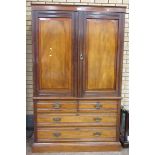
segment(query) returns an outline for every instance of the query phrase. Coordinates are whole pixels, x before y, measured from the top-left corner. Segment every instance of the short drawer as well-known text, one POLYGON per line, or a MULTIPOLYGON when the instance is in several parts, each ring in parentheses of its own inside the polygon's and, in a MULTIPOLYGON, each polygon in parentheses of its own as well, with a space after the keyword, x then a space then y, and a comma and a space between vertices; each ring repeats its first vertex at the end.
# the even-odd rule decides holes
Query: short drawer
POLYGON ((38 142, 42 142, 63 141, 116 141, 116 128, 114 127, 93 127, 87 128, 89 127, 77 128, 69 128, 65 127, 67 128, 38 128, 37 131, 38 142))
POLYGON ((115 113, 111 114, 106 113, 104 114, 44 114, 38 113, 37 116, 37 125, 40 126, 73 126, 89 126, 87 125, 101 126, 105 125, 106 126, 114 126, 116 125, 117 115, 115 113))
POLYGON ((47 112, 76 112, 77 110, 77 102, 75 101, 38 101, 36 104, 37 113, 38 112, 44 112, 42 113, 47 112))
POLYGON ((91 101, 86 100, 88 101, 82 100, 80 101, 79 102, 79 112, 117 112, 117 108, 118 104, 117 101, 111 100, 96 100, 98 101, 90 100, 91 101))

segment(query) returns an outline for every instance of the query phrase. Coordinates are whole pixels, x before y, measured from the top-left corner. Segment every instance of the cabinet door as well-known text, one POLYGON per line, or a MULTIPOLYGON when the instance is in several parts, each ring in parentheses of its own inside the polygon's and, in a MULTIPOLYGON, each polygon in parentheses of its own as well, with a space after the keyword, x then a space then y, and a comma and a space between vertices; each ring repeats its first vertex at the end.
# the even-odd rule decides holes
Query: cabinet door
POLYGON ((90 13, 81 13, 79 18, 80 18, 81 31, 80 34, 83 34, 79 40, 81 40, 80 45, 79 53, 80 71, 80 84, 79 82, 80 88, 79 95, 82 96, 120 96, 120 90, 121 68, 121 64, 123 37, 123 17, 120 13, 111 14, 109 13, 105 14, 97 12, 90 13))
POLYGON ((75 30, 76 22, 75 24, 76 18, 76 13, 71 12, 53 11, 33 11, 33 30, 34 52, 34 71, 35 95, 39 95, 62 96, 72 96, 76 95, 76 84, 75 80, 76 76, 76 49, 75 45, 76 39, 76 34, 75 30))

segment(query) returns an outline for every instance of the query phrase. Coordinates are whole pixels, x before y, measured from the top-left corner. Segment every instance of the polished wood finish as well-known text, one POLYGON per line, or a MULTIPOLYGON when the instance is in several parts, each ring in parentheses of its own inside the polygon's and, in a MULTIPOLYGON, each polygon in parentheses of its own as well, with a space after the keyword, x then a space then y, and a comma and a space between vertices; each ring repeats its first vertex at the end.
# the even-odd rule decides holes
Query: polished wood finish
POLYGON ((125 7, 82 6, 68 5, 32 5, 32 25, 33 59, 33 68, 34 92, 33 96, 34 106, 34 124, 35 128, 34 135, 34 143, 32 149, 33 152, 79 152, 120 151, 119 134, 120 114, 121 92, 122 64, 124 29, 124 19, 125 7))
POLYGON ((38 135, 38 142, 49 142, 56 141, 54 142, 63 141, 116 141, 116 128, 104 127, 99 127, 79 128, 74 128, 68 127, 70 128, 39 128, 37 129, 38 135))
POLYGON ((102 112, 110 112, 114 113, 112 112, 117 112, 117 108, 118 104, 117 101, 113 100, 108 101, 110 100, 105 101, 107 100, 80 100, 79 103, 79 112, 97 112, 95 113, 102 112))
POLYGON ((106 113, 102 114, 83 114, 85 113, 79 114, 71 114, 73 113, 65 114, 51 114, 53 113, 48 114, 44 114, 38 113, 37 116, 37 126, 91 126, 116 126, 116 116, 118 116, 114 113, 115 114, 109 113, 111 114, 106 113))
POLYGON ((122 33, 120 33, 120 26, 122 26, 122 14, 118 13, 108 14, 99 13, 101 14, 96 14, 96 12, 88 12, 84 13, 80 13, 79 16, 81 23, 81 30, 80 30, 83 35, 79 42, 80 46, 80 50, 83 56, 83 60, 80 62, 79 85, 79 96, 85 97, 89 96, 103 96, 101 97, 108 96, 121 96, 120 89, 121 87, 120 78, 122 58, 121 59, 122 49, 121 51, 122 45, 122 33))
POLYGON ((78 107, 77 101, 65 101, 57 100, 54 100, 50 101, 38 101, 36 104, 37 113, 38 112, 44 113, 49 112, 54 112, 52 113, 57 112, 55 113, 60 112, 77 112, 77 105, 78 107))
POLYGON ((90 100, 80 100, 76 101, 72 100, 65 101, 67 100, 52 100, 38 101, 36 104, 36 108, 37 112, 41 113, 54 112, 52 113, 65 112, 96 112, 94 113, 103 112, 117 112, 117 110, 118 102, 114 100, 92 100, 88 99, 90 100))
POLYGON ((123 98, 121 97, 111 97, 113 96, 109 97, 81 97, 83 98, 79 97, 52 97, 46 96, 48 97, 40 96, 36 97, 36 96, 32 98, 35 100, 119 100, 123 98))
POLYGON ((121 150, 121 146, 119 142, 73 142, 61 142, 57 143, 34 143, 32 147, 32 152, 37 152, 41 153, 46 152, 95 152, 112 151, 119 151, 121 150))
POLYGON ((71 66, 72 50, 71 29, 72 29, 71 19, 67 18, 39 18, 39 66, 40 70, 39 75, 40 79, 40 83, 39 87, 44 90, 49 89, 54 91, 65 90, 71 91, 72 85, 72 70, 71 66), (55 31, 50 31, 50 30, 54 30, 55 31))
POLYGON ((86 11, 84 12, 90 11, 103 12, 107 12, 105 13, 109 12, 111 13, 116 12, 121 13, 125 13, 125 8, 124 6, 120 7, 122 6, 117 7, 109 6, 84 6, 80 5, 82 6, 78 5, 80 6, 72 5, 67 5, 67 8, 66 5, 51 5, 45 4, 47 5, 36 4, 32 4, 32 10, 56 10, 61 11, 59 10, 68 11, 79 11, 77 12, 86 11))
POLYGON ((87 63, 87 67, 86 72, 87 70, 86 78, 87 76, 86 83, 86 91, 89 90, 115 89, 115 69, 116 57, 117 37, 117 32, 118 24, 116 20, 88 19, 87 20, 87 28, 86 36, 87 44, 86 49, 87 63))
POLYGON ((45 11, 40 12, 38 11, 32 11, 33 31, 33 52, 34 56, 33 59, 34 63, 33 67, 34 75, 34 96, 76 96, 76 89, 77 85, 75 81, 77 76, 76 62, 77 48, 75 43, 76 41, 76 19, 77 14, 72 12, 67 12, 51 11, 53 12, 45 11))

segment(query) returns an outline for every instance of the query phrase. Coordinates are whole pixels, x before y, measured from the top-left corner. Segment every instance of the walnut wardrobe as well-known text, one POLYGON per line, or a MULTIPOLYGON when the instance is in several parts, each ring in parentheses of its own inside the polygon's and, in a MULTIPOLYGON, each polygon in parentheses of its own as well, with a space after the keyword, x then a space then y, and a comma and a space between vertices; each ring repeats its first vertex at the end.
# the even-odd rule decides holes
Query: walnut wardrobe
POLYGON ((121 95, 122 63, 125 7, 74 6, 64 5, 32 5, 33 62, 33 66, 34 92, 33 96, 34 106, 34 124, 35 128, 34 135, 34 142, 32 148, 32 152, 65 152, 118 151, 121 147, 119 140, 120 110, 121 95))

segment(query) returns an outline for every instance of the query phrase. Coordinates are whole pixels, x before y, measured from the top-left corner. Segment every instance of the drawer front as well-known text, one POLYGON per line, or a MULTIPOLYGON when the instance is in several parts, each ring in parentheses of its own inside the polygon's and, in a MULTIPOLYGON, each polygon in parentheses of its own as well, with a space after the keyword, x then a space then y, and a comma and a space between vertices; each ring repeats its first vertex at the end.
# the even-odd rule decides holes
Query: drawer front
POLYGON ((116 141, 116 128, 114 127, 104 127, 84 128, 69 128, 65 127, 67 128, 38 128, 37 130, 38 142, 42 142, 59 141, 116 141))
POLYGON ((36 103, 36 106, 37 112, 44 112, 42 113, 47 112, 76 112, 77 110, 77 102, 75 101, 40 101, 36 103))
POLYGON ((118 105, 117 101, 112 101, 106 100, 108 101, 103 100, 93 101, 95 100, 86 101, 83 100, 79 101, 79 112, 117 112, 117 105, 118 105))
POLYGON ((86 126, 90 125, 99 126, 103 125, 108 126, 116 126, 116 120, 117 116, 114 112, 114 114, 107 114, 109 113, 103 114, 78 114, 80 115, 72 114, 39 114, 41 113, 37 114, 37 125, 40 126, 73 126, 86 126))

